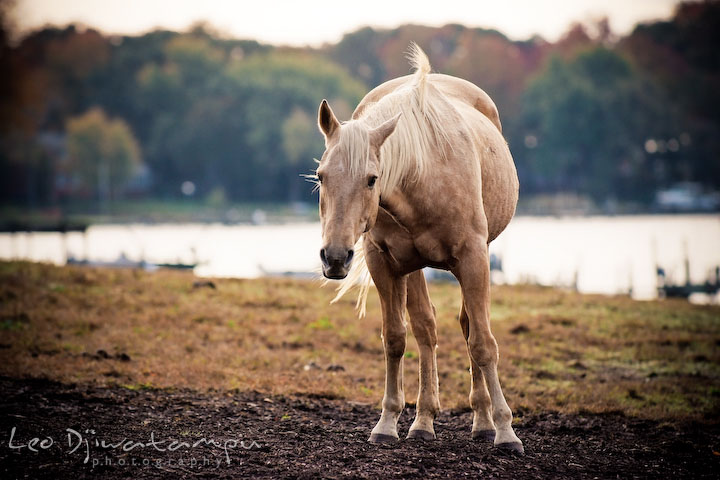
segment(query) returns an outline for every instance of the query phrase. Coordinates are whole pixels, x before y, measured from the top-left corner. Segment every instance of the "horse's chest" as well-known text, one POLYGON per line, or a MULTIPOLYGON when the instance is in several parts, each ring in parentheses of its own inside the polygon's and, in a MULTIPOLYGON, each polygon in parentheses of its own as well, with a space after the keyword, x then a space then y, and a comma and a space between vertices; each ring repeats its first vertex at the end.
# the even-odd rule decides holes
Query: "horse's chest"
POLYGON ((450 262, 446 250, 440 242, 432 238, 423 236, 413 237, 404 232, 386 236, 375 236, 372 240, 374 244, 386 261, 397 273, 405 274, 426 266, 431 266, 443 268, 448 268, 450 262))
POLYGON ((417 268, 418 256, 413 244, 412 239, 404 235, 382 236, 375 235, 371 239, 371 241, 385 260, 385 261, 392 269, 398 273, 406 273, 417 268))
POLYGON ((370 235, 370 240, 389 265, 398 273, 405 274, 426 266, 430 266, 442 268, 450 268, 453 264, 453 251, 446 239, 447 233, 436 229, 427 229, 422 232, 411 233, 408 228, 396 218, 382 211, 376 224, 370 235))
POLYGON ((449 258, 448 250, 443 242, 430 233, 420 235, 414 239, 413 243, 418 255, 428 264, 432 266, 443 267, 447 266, 449 258))

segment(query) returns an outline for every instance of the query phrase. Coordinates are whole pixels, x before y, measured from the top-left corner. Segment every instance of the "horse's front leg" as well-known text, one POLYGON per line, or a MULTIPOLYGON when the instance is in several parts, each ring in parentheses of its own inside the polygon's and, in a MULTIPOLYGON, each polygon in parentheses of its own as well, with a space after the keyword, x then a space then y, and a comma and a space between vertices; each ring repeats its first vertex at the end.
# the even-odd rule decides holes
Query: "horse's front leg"
MULTIPOLYGON (((468 319, 467 343, 471 360, 481 371, 488 389, 492 406, 492 419, 495 426, 495 446, 522 453, 524 448, 511 427, 512 413, 503 394, 498 377, 497 366, 499 357, 497 343, 490 330, 490 278, 488 249, 486 242, 478 241, 466 246, 457 264, 452 270, 460 283, 465 307, 468 319)), ((473 385, 475 389, 481 385, 473 385)))
POLYGON ((406 328, 404 318, 407 293, 407 277, 394 275, 388 265, 382 253, 366 243, 367 249, 366 260, 377 289, 381 303, 383 319, 382 332, 386 366, 386 374, 385 391, 382 403, 382 411, 380 419, 372 431, 369 441, 375 443, 385 443, 398 441, 397 422, 405 404, 403 388, 403 378, 402 361, 406 344, 406 328))
POLYGON ((419 352, 419 392, 417 402, 416 417, 409 431, 407 438, 428 440, 436 438, 433 423, 440 410, 440 405, 438 395, 438 378, 436 354, 437 340, 435 310, 430 300, 424 275, 421 269, 408 275, 407 288, 408 292, 407 301, 407 308, 413 333, 417 341, 419 352))

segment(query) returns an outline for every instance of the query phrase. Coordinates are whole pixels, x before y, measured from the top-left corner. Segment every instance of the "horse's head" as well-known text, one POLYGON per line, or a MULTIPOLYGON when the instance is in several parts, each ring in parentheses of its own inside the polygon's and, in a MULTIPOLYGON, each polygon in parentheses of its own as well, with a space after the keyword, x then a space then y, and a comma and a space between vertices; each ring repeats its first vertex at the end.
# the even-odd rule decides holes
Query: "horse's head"
POLYGON ((326 148, 316 172, 319 183, 319 210, 322 229, 323 247, 320 251, 323 275, 331 279, 341 279, 347 276, 354 254, 353 248, 361 234, 371 229, 376 221, 380 199, 380 147, 396 127, 399 115, 386 121, 375 128, 368 128, 363 122, 355 121, 342 124, 338 121, 326 100, 322 100, 318 115, 318 126, 325 138, 326 148))

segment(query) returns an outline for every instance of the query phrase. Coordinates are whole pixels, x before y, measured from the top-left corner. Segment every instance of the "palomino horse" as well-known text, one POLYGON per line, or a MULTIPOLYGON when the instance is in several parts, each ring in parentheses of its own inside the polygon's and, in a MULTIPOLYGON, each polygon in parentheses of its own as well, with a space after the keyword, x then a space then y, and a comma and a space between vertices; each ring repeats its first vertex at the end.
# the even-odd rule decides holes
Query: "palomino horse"
MULTIPOLYGON (((386 381, 381 416, 370 437, 371 442, 398 441, 397 421, 405 405, 402 375, 402 361, 406 344, 405 308, 418 343, 420 368, 417 414, 406 438, 435 439, 433 422, 439 411, 435 313, 421 268, 428 266, 450 270, 460 282, 463 302, 459 318, 471 361, 472 382, 470 399, 473 415, 472 437, 494 440, 495 446, 522 453, 522 444, 511 427, 512 415, 503 394, 497 373, 498 347, 490 328, 490 281, 488 244, 504 230, 514 214, 518 196, 516 167, 503 137, 496 106, 485 92, 465 80, 430 72, 429 60, 419 47, 411 45, 410 58, 416 73, 389 81, 370 91, 357 107, 351 120, 340 124, 325 99, 319 107, 318 125, 325 138, 326 149, 316 171, 320 187, 319 204, 323 242, 320 253, 324 277, 344 280, 339 296, 369 272, 380 296, 383 317, 382 334, 386 363, 386 381)), ((361 315, 370 280, 361 287, 361 315)))

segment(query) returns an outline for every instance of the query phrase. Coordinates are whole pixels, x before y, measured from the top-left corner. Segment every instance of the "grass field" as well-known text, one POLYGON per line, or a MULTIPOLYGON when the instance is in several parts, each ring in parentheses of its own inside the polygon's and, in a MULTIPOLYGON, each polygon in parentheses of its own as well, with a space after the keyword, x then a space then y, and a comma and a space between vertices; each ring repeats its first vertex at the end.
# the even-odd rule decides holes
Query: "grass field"
MULTIPOLYGON (((305 393, 379 405, 382 395, 384 367, 380 330, 381 324, 377 295, 371 292, 367 318, 357 319, 352 297, 330 306, 333 291, 317 282, 286 279, 213 280, 217 288, 193 287, 195 279, 190 273, 63 267, 17 262, 0 263, 0 374, 13 377, 43 377, 59 381, 121 386, 129 389, 179 388, 258 391, 275 394, 305 393)), ((516 412, 622 412, 628 415, 674 422, 689 420, 718 421, 720 398, 720 306, 695 306, 682 301, 637 302, 624 297, 593 296, 531 286, 497 286, 493 287, 492 326, 500 347, 500 377, 509 403, 516 412)), ((429 288, 438 313, 440 394, 442 408, 467 408, 470 378, 465 344, 456 318, 461 301, 458 285, 436 283, 429 288)), ((404 365, 406 400, 412 403, 417 395, 417 347, 410 331, 404 365)))

